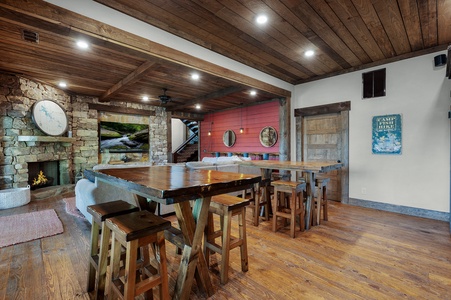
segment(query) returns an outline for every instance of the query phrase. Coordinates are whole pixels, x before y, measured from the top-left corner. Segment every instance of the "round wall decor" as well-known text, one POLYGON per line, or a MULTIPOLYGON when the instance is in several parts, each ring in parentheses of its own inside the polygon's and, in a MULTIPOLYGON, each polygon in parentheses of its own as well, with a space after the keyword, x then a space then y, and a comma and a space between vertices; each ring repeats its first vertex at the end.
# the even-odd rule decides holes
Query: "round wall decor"
POLYGON ((53 101, 49 100, 42 100, 37 102, 33 105, 31 113, 32 119, 36 126, 42 131, 46 134, 52 136, 59 136, 66 132, 68 125, 68 121, 67 116, 63 108, 57 103, 53 101))
POLYGON ((262 129, 259 136, 261 144, 265 147, 271 147, 275 145, 277 141, 278 135, 276 129, 270 126, 267 126, 262 129))
POLYGON ((223 135, 223 141, 225 146, 227 147, 231 147, 235 144, 236 140, 236 136, 234 131, 232 130, 226 130, 223 135))

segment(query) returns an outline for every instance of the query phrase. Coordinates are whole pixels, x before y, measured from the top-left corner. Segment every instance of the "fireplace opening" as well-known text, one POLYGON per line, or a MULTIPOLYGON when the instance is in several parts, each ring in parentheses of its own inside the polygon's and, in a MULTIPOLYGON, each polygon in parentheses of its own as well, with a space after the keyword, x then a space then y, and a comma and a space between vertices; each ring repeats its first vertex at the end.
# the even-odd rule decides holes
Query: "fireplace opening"
POLYGON ((59 161, 45 161, 43 162, 34 162, 28 163, 28 174, 29 178, 28 182, 32 190, 41 188, 49 186, 56 186, 60 184, 59 180, 60 176, 60 172, 59 161))

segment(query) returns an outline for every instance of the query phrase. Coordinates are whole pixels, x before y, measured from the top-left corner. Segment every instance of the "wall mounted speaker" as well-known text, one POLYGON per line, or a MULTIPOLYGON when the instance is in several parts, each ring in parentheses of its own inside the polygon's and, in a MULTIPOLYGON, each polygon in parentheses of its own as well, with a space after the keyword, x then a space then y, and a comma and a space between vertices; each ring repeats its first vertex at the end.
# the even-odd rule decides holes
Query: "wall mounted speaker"
POLYGON ((446 65, 447 59, 446 54, 440 54, 442 55, 438 55, 434 57, 434 63, 435 67, 442 66, 446 65))

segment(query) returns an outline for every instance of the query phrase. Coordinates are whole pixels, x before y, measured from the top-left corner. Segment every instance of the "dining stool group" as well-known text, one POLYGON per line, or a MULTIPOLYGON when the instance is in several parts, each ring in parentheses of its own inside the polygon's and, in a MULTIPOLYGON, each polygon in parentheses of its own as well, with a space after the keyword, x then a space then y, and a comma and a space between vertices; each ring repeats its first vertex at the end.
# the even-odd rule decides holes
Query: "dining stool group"
POLYGON ((104 299, 106 293, 111 300, 115 296, 121 299, 134 299, 136 295, 145 294, 147 299, 153 299, 153 288, 159 287, 160 299, 169 299, 168 277, 164 231, 172 226, 170 222, 145 210, 140 210, 135 206, 121 200, 89 206, 88 211, 92 216, 90 267, 88 273, 88 292, 94 292, 94 299, 104 299), (108 264, 110 269, 108 285, 108 291, 105 290, 108 264))
MULTIPOLYGON (((165 240, 172 242, 180 249, 184 246, 181 231, 171 226, 171 222, 146 210, 139 210, 138 207, 121 200, 88 206, 88 211, 92 216, 92 220, 87 290, 92 293, 95 299, 112 299, 116 297, 120 299, 133 299, 142 293, 146 299, 153 299, 153 290, 158 288, 159 299, 170 299, 169 289, 165 240)), ((248 255, 246 231, 246 208, 250 207, 253 215, 252 224, 257 227, 261 218, 268 221, 272 212, 271 228, 274 232, 289 225, 289 235, 294 238, 298 227, 298 231, 304 231, 305 227, 307 197, 305 181, 296 181, 276 180, 269 183, 269 181, 246 191, 240 196, 225 194, 212 196, 209 209, 207 223, 204 233, 203 252, 208 266, 210 265, 211 255, 215 253, 221 256, 219 267, 220 283, 224 284, 228 283, 230 250, 239 247, 242 273, 248 271, 248 255), (273 201, 265 201, 261 194, 273 189, 273 201), (232 221, 237 219, 237 234, 232 234, 232 221), (219 222, 215 222, 215 216, 219 216, 219 222)), ((312 222, 319 224, 322 211, 324 221, 327 220, 327 203, 326 188, 330 178, 316 178, 315 183, 316 198, 312 201, 317 213, 312 213, 312 222)))

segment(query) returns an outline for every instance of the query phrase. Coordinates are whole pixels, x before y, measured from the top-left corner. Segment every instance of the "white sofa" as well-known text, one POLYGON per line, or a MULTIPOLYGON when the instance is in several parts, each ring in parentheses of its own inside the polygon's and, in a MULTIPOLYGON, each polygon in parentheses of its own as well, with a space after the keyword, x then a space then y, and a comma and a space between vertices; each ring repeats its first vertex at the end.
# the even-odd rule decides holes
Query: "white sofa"
MULTIPOLYGON (((196 169, 204 169, 215 170, 225 172, 233 172, 246 174, 261 175, 260 169, 255 167, 245 166, 237 164, 238 161, 247 161, 252 159, 250 158, 241 157, 235 156, 229 157, 204 157, 201 162, 187 162, 186 165, 187 168, 196 169)), ((233 192, 228 194, 237 196, 242 194, 240 192, 233 192)))
POLYGON ((239 165, 237 162, 242 161, 247 161, 252 159, 248 158, 233 156, 229 157, 204 157, 201 162, 187 162, 186 165, 187 168, 196 169, 204 169, 215 170, 225 172, 229 172, 246 173, 242 170, 250 170, 245 174, 260 174, 259 170, 255 168, 251 168, 239 165), (256 169, 259 173, 254 173, 256 169))
MULTIPOLYGON (((136 203, 134 194, 126 190, 104 182, 95 178, 83 178, 78 181, 75 187, 76 206, 88 221, 92 223, 91 216, 87 211, 87 207, 91 205, 113 201, 118 200, 123 200, 132 204, 136 203)), ((98 170, 110 168, 121 168, 140 167, 152 165, 152 163, 144 162, 146 163, 131 163, 116 165, 103 164, 94 166, 92 170, 98 170)), ((156 214, 165 215, 173 212, 174 210, 173 205, 160 205, 157 209, 156 214)))

